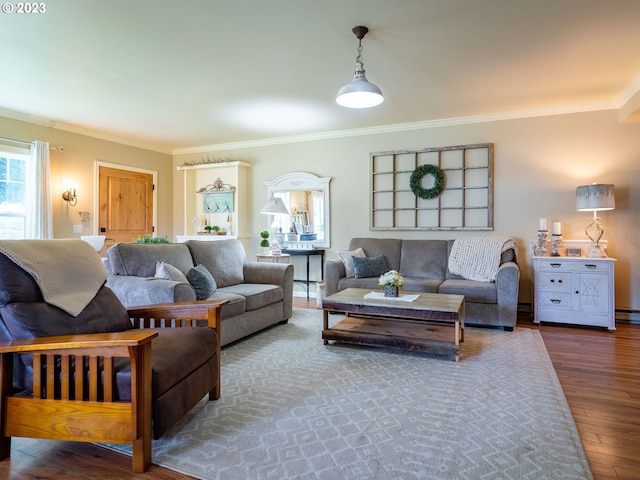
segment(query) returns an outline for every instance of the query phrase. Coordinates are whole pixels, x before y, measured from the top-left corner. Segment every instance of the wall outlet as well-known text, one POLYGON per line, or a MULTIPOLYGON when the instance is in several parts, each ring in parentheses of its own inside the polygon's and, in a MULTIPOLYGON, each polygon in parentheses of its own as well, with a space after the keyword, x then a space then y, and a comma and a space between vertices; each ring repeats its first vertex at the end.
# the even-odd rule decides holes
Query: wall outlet
POLYGON ((73 225, 73 233, 76 234, 82 234, 83 232, 83 226, 81 225, 73 225))

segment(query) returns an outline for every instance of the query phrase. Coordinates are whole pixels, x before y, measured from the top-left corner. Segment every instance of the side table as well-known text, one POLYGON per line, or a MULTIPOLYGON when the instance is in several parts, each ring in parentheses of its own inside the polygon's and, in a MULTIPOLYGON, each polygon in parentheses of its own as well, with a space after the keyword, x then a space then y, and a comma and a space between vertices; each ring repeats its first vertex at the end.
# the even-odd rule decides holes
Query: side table
POLYGON ((546 257, 533 256, 534 315, 533 323, 552 322, 607 327, 609 331, 615 330, 614 271, 615 258, 594 258, 546 257))
POLYGON ((293 256, 306 256, 306 280, 295 280, 293 281, 304 283, 306 284, 307 294, 307 302, 309 299, 309 286, 311 282, 309 277, 310 269, 310 256, 320 255, 320 262, 321 280, 323 280, 324 257, 325 251, 324 249, 313 249, 297 250, 283 249, 283 254, 287 254, 293 256))

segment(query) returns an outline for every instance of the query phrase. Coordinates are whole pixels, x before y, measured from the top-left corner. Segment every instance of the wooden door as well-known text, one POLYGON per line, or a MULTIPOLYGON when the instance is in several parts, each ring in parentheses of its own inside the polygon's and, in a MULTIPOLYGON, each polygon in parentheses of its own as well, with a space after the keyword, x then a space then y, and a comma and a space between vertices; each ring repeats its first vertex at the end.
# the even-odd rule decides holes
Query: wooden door
POLYGON ((100 235, 107 235, 103 252, 113 244, 122 242, 127 243, 132 242, 134 238, 146 234, 153 234, 154 230, 153 221, 153 191, 154 187, 152 174, 107 167, 99 165, 99 225, 100 235))

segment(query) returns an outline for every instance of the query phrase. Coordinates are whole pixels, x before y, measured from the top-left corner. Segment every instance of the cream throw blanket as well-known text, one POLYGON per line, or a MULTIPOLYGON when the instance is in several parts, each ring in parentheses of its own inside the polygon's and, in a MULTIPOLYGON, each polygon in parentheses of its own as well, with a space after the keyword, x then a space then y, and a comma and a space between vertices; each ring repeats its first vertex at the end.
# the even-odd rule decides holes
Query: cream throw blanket
POLYGON ((82 240, 72 239, 59 240, 0 240, 0 251, 18 265, 33 276, 41 289, 45 302, 60 308, 75 317, 81 313, 94 297, 107 278, 107 271, 95 249, 88 243, 82 240))
POLYGON ((475 236, 473 237, 459 237, 454 241, 449 258, 449 269, 451 273, 462 276, 466 279, 485 282, 495 281, 499 267, 502 253, 511 248, 514 249, 517 261, 518 257, 515 241, 512 238, 504 236, 475 236))

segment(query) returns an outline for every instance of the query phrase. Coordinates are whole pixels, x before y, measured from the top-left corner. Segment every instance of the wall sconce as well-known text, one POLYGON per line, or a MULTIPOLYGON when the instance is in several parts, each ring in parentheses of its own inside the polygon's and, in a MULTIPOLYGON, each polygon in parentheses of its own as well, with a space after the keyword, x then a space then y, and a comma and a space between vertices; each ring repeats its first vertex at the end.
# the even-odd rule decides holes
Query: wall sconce
POLYGON ((64 192, 63 191, 62 198, 67 202, 68 202, 69 206, 75 206, 77 203, 77 197, 76 190, 75 188, 71 188, 64 192))

